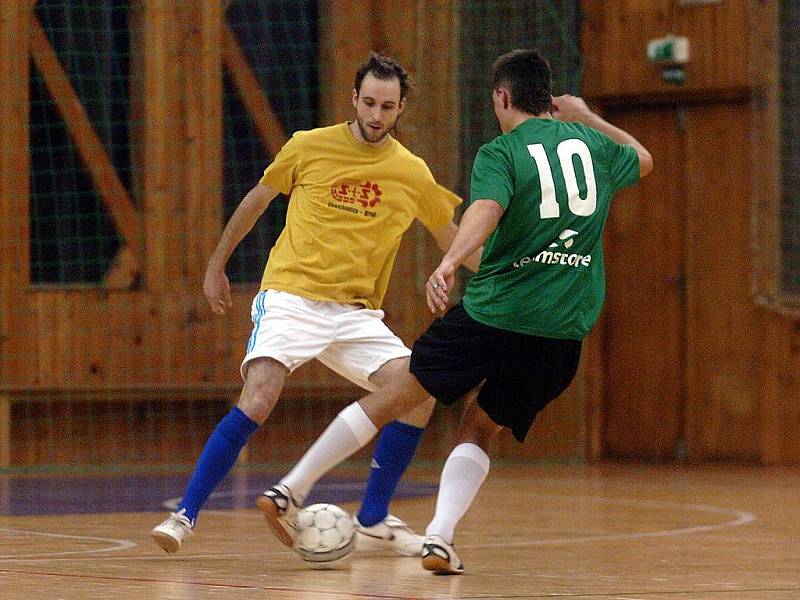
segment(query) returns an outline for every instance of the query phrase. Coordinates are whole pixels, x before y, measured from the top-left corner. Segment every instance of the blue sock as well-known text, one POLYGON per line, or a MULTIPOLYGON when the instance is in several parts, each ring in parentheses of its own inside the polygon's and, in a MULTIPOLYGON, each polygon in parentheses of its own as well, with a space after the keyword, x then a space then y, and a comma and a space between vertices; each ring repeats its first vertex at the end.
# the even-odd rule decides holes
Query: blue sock
POLYGON ((258 429, 258 425, 243 413, 238 407, 234 407, 219 423, 207 441, 197 463, 193 474, 188 484, 178 510, 186 509, 185 516, 194 522, 201 508, 211 493, 229 472, 250 435, 258 429))
POLYGON ((381 522, 388 514, 389 504, 398 483, 411 461, 417 448, 424 429, 393 420, 382 429, 373 457, 373 465, 357 518, 363 526, 368 527, 381 522))

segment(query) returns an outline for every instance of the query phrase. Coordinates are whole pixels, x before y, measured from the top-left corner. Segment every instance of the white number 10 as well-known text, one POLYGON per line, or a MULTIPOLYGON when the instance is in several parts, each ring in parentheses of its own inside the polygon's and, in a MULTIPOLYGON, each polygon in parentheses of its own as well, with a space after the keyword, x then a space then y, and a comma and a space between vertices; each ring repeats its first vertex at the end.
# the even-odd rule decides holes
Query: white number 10
MULTIPOLYGON (((561 142, 557 148, 557 152, 568 196, 568 204, 571 212, 579 216, 589 216, 595 212, 597 203, 597 191, 592 159, 588 146, 580 139, 569 139, 561 142), (581 197, 573 161, 574 156, 578 157, 583 167, 586 189, 586 198, 581 197)), ((536 163, 539 173, 542 201, 540 207, 540 215, 542 219, 560 217, 560 208, 556 199, 555 184, 550 163, 544 148, 543 144, 531 144, 526 147, 536 163)))

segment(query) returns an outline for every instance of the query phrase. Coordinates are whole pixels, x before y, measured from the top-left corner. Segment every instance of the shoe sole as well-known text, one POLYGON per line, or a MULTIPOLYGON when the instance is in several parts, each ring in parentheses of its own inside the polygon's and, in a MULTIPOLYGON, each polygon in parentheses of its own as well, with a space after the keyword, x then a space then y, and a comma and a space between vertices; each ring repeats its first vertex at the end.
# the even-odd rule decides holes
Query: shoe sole
POLYGON ((257 507, 261 510, 271 530, 281 543, 288 547, 293 547, 294 539, 283 524, 281 518, 278 507, 268 498, 264 496, 260 496, 256 502, 257 507))
POLYGON ((175 553, 179 550, 181 544, 178 540, 167 534, 157 531, 151 532, 151 537, 157 545, 170 554, 175 553))
POLYGON ((432 554, 422 558, 422 565, 424 569, 432 572, 437 575, 458 575, 463 574, 463 569, 455 569, 450 565, 449 561, 441 557, 432 554))

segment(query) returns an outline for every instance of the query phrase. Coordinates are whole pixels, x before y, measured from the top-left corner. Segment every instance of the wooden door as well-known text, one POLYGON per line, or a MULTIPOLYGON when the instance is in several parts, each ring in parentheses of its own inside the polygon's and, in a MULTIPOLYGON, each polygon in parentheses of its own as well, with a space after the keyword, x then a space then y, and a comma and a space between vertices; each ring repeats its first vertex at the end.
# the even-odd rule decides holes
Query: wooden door
POLYGON ((685 287, 684 282, 685 158, 682 128, 684 113, 676 107, 637 108, 610 111, 607 115, 609 120, 637 137, 653 153, 655 170, 635 186, 622 191, 615 197, 606 231, 605 254, 607 273, 607 299, 601 324, 604 343, 605 391, 604 395, 602 443, 604 456, 616 458, 670 458, 683 453, 685 390, 685 287))
MULTIPOLYGON (((762 348, 776 343, 761 333, 758 323, 758 310, 751 294, 751 273, 752 255, 751 236, 752 177, 761 175, 765 158, 760 148, 751 148, 751 106, 747 101, 693 107, 687 113, 686 140, 687 272, 687 378, 686 439, 690 459, 758 460, 761 434, 759 384, 762 373, 762 348)), ((790 428, 796 426, 789 418, 779 426, 790 428)))

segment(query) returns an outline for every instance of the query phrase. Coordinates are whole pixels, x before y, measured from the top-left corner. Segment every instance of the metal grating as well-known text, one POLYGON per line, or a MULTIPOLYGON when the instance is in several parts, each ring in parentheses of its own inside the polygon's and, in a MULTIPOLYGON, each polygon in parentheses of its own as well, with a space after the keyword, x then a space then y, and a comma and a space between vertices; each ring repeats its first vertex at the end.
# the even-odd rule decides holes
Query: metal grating
POLYGON ((780 223, 780 283, 782 295, 788 300, 793 299, 800 300, 800 145, 797 140, 800 128, 800 4, 795 0, 782 0, 780 8, 780 97, 781 155, 780 164, 782 189, 779 215, 780 223))

